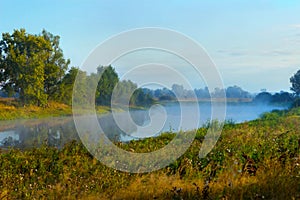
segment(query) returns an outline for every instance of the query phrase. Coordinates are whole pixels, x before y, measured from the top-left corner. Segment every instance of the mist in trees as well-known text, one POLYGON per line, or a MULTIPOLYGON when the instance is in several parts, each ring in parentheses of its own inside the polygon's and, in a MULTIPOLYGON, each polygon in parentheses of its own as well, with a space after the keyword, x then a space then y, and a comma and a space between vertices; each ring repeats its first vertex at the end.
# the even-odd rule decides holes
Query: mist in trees
POLYGON ((88 74, 78 68, 74 67, 69 68, 70 60, 65 58, 62 50, 60 47, 60 37, 52 34, 44 30, 39 34, 36 35, 27 33, 24 28, 19 30, 14 30, 12 34, 8 33, 3 33, 0 42, 0 86, 1 94, 10 97, 17 97, 18 101, 23 105, 28 105, 47 106, 48 101, 56 101, 71 105, 73 92, 76 93, 78 103, 86 103, 109 106, 113 103, 117 105, 127 104, 135 106, 148 106, 158 101, 191 100, 217 98, 223 97, 225 92, 227 98, 246 99, 252 99, 254 96, 254 102, 288 103, 293 101, 295 96, 299 96, 300 92, 300 70, 290 78, 291 85, 291 90, 294 91, 294 95, 287 92, 283 92, 272 94, 265 91, 255 96, 237 86, 232 86, 225 88, 216 88, 210 92, 207 87, 190 90, 185 89, 182 85, 177 84, 173 84, 171 88, 154 89, 140 88, 136 84, 129 80, 124 80, 120 81, 118 75, 112 66, 99 66, 94 73, 88 74), (74 91, 74 85, 75 79, 79 86, 74 91), (96 91, 95 96, 86 94, 91 94, 96 91), (114 94, 114 98, 112 100, 112 94, 114 94), (96 90, 92 91, 94 87, 96 90))
POLYGON ((61 102, 70 105, 72 104, 72 94, 74 93, 81 98, 75 99, 81 103, 96 103, 96 105, 111 105, 111 94, 118 83, 117 99, 122 99, 124 94, 132 94, 128 101, 132 105, 144 105, 149 104, 153 101, 149 95, 144 94, 143 90, 137 88, 137 85, 130 81, 125 81, 119 82, 119 77, 115 70, 112 66, 99 66, 96 73, 91 73, 90 75, 76 67, 71 67, 68 71, 70 60, 64 58, 63 52, 59 45, 60 37, 52 34, 44 30, 40 34, 36 35, 27 33, 24 28, 19 30, 14 30, 13 34, 7 33, 3 33, 0 43, 0 88, 2 93, 9 97, 16 97, 22 105, 28 105, 47 106, 48 100, 61 102), (92 99, 90 94, 93 88, 96 88, 95 99, 92 99), (78 86, 74 92, 74 80, 78 81, 78 86))
POLYGON ((183 87, 183 85, 175 84, 174 83, 170 89, 165 88, 152 90, 148 89, 144 89, 145 93, 149 94, 154 98, 160 100, 174 100, 177 98, 182 100, 187 99, 191 99, 191 100, 196 98, 198 99, 202 99, 217 98, 224 97, 224 93, 225 93, 227 98, 252 98, 253 95, 248 92, 237 86, 231 86, 225 89, 216 88, 212 91, 209 91, 208 87, 200 88, 192 90, 188 90, 183 87))

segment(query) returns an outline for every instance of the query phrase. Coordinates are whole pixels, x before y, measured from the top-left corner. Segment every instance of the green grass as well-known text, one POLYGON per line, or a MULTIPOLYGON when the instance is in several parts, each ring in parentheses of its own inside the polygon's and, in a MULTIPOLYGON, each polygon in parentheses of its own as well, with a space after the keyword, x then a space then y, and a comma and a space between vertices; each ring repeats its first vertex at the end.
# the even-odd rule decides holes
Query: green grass
MULTIPOLYGON (((14 100, 10 99, 6 99, 0 98, 0 120, 9 120, 20 119, 41 118, 51 117, 66 116, 70 116, 73 114, 72 111, 72 107, 68 105, 56 102, 49 102, 47 106, 45 107, 40 107, 31 105, 27 106, 21 106, 14 100)), ((96 112, 100 114, 103 114, 111 112, 111 111, 110 107, 106 106, 97 106, 96 108, 96 112)), ((82 113, 83 115, 85 111, 83 109, 82 113)))
MULTIPOLYGON (((22 106, 15 100, 11 98, 0 98, 0 120, 8 120, 21 119, 42 118, 51 117, 66 116, 70 116, 73 114, 71 106, 61 103, 50 101, 46 107, 41 107, 30 105, 26 106, 22 106)), ((96 106, 95 110, 99 114, 104 114, 109 113, 113 110, 108 106, 96 106)), ((124 107, 117 105, 112 109, 118 112, 124 111, 124 107)), ((90 107, 89 109, 76 110, 76 113, 85 114, 90 111, 90 107)), ((144 107, 134 106, 130 106, 130 109, 139 109, 137 110, 145 109, 144 107)))
POLYGON ((44 108, 30 105, 31 106, 23 106, 21 107, 14 103, 9 104, 0 102, 0 120, 9 120, 18 119, 37 118, 41 118, 53 116, 64 116, 71 115, 72 113, 71 107, 67 105, 54 102, 50 102, 47 107, 44 108))
MULTIPOLYGON (((168 166, 158 171, 141 174, 134 174, 122 172, 106 167, 90 155, 88 151, 79 143, 71 142, 62 149, 51 148, 46 146, 25 151, 15 150, 4 151, 0 155, 0 199, 144 199, 300 199, 300 109, 294 109, 290 111, 278 111, 264 114, 260 119, 239 124, 227 123, 224 127, 222 134, 213 150, 204 158, 199 158, 198 153, 207 130, 205 127, 197 130, 196 137, 188 151, 176 161, 168 166)), ((124 143, 117 143, 118 146, 128 151, 137 152, 150 152, 161 148, 173 139, 175 133, 166 133, 158 137, 124 143)))

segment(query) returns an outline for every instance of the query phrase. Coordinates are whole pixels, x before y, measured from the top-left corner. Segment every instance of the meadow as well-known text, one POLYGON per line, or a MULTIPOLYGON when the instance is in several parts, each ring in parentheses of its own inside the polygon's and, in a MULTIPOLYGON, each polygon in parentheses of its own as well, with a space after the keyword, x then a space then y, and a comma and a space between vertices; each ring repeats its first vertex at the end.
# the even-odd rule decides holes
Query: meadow
MULTIPOLYGON (((70 105, 66 105, 66 104, 53 101, 48 102, 47 106, 42 107, 33 105, 28 105, 20 106, 20 102, 12 98, 0 98, 0 120, 4 120, 25 119, 40 118, 64 116, 72 116, 72 108, 70 105)), ((103 106, 97 105, 96 108, 96 112, 100 114, 102 114, 110 112, 111 110, 109 106, 103 106)), ((84 114, 84 111, 81 112, 84 114)))
MULTIPOLYGON (((197 130, 195 139, 190 147, 183 156, 163 169, 149 173, 137 174, 122 172, 109 168, 102 164, 92 156, 81 143, 73 141, 67 144, 61 149, 45 146, 24 150, 13 149, 7 150, 0 150, 0 199, 300 199, 300 108, 295 108, 287 111, 275 111, 263 114, 259 119, 238 124, 229 121, 225 124, 222 134, 213 150, 204 158, 199 158, 198 153, 207 130, 208 124, 197 130)), ((161 148, 173 139, 175 133, 167 132, 158 137, 123 143, 115 143, 120 147, 128 151, 137 152, 150 152, 161 148)))

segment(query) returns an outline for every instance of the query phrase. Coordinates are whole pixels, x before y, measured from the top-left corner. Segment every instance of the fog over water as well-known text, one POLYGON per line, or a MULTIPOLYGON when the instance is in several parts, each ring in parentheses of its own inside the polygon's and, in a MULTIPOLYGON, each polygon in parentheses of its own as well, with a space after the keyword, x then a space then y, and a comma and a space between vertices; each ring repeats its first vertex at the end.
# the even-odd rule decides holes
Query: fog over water
MULTIPOLYGON (((98 122, 105 134, 110 140, 117 141, 125 141, 158 135, 162 132, 170 131, 175 132, 195 129, 200 127, 211 119, 211 104, 206 102, 181 102, 181 104, 175 102, 173 103, 165 103, 160 106, 155 106, 150 110, 130 110, 131 119, 126 119, 126 113, 117 113, 116 116, 109 114, 102 115, 98 117, 98 122), (144 130, 155 130, 153 129, 147 129, 147 126, 151 128, 152 123, 156 123, 156 131, 149 131, 139 132, 138 126, 145 128, 144 130), (184 115, 184 120, 182 124, 182 113, 188 113, 184 115), (199 108, 200 117, 196 115, 199 108), (117 124, 113 117, 118 119, 117 124)), ((65 143, 71 140, 79 140, 72 116, 70 117, 56 117, 54 118, 22 120, 16 120, 0 121, 0 147, 16 147, 20 148, 35 147, 45 144, 60 148, 65 143)), ((268 105, 249 103, 227 103, 226 112, 226 120, 230 120, 236 123, 252 120, 258 118, 262 113, 278 109, 283 109, 288 108, 283 106, 268 105)), ((90 124, 89 116, 81 116, 83 120, 87 122, 86 126, 90 128, 97 128, 99 124, 90 124)))

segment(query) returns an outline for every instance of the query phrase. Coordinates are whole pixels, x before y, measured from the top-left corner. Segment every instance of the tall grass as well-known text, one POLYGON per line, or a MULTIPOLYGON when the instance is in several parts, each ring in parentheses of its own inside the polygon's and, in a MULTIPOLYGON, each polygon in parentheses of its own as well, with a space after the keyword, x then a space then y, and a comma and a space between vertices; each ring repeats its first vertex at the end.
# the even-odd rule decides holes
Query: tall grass
MULTIPOLYGON (((221 136, 213 150, 204 158, 199 158, 198 153, 207 130, 206 126, 197 130, 196 138, 186 153, 173 163, 162 169, 154 172, 141 174, 134 174, 122 172, 106 167, 90 155, 83 145, 73 141, 60 150, 45 146, 24 151, 14 149, 0 153, 0 198, 6 199, 300 199, 300 125, 299 110, 292 110, 283 114, 267 114, 256 120, 239 124, 226 123, 221 136)), ((132 152, 149 152, 157 150, 170 142, 176 134, 166 133, 158 137, 124 143, 116 143, 119 147, 132 152)))
MULTIPOLYGON (((48 105, 45 107, 40 107, 32 105, 24 106, 20 106, 16 100, 4 100, 0 98, 0 120, 26 119, 33 118, 58 117, 56 116, 69 116, 73 114, 72 111, 72 107, 68 105, 56 102, 48 102, 48 105)), ((107 106, 96 106, 96 111, 97 113, 102 114, 110 112, 112 110, 107 106)), ((82 114, 84 114, 85 110, 82 110, 82 114)))
POLYGON ((72 113, 71 107, 67 105, 55 102, 49 102, 47 107, 40 107, 31 105, 27 106, 20 106, 15 100, 7 101, 2 101, 4 100, 0 101, 0 120, 9 120, 16 119, 39 118, 53 116, 62 116, 71 115, 72 113))

